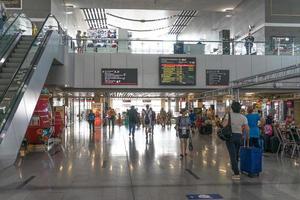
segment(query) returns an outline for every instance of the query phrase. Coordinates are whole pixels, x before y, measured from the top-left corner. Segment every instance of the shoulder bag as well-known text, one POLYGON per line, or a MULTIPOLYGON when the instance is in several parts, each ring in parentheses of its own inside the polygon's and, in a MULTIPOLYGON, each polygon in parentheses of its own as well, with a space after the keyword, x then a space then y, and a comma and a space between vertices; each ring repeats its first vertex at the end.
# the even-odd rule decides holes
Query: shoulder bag
POLYGON ((219 138, 224 141, 229 141, 232 135, 231 119, 231 116, 229 112, 228 117, 228 122, 227 126, 224 127, 219 130, 218 133, 217 132, 219 138))

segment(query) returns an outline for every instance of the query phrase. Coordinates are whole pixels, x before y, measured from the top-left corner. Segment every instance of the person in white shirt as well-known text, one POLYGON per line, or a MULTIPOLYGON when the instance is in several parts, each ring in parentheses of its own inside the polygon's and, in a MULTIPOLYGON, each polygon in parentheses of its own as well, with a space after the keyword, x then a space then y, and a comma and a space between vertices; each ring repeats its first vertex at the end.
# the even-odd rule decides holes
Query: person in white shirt
POLYGON ((240 179, 240 173, 238 165, 238 161, 239 153, 241 142, 243 135, 243 131, 245 131, 247 135, 248 143, 249 141, 249 128, 247 119, 244 115, 240 114, 241 108, 241 106, 239 102, 233 102, 231 106, 232 112, 226 114, 225 118, 223 122, 223 127, 227 126, 229 121, 229 116, 230 114, 231 127, 232 131, 232 135, 229 141, 226 141, 226 145, 230 156, 231 166, 234 173, 235 174, 231 177, 234 179, 240 179))

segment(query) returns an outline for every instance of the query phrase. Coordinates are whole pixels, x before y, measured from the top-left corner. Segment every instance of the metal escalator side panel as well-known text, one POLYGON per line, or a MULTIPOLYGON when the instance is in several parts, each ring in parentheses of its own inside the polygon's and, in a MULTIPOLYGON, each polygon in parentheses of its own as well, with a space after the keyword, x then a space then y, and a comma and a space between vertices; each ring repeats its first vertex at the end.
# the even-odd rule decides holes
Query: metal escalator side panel
POLYGON ((37 102, 41 91, 43 87, 45 82, 51 66, 54 59, 59 56, 59 48, 63 48, 59 43, 61 37, 57 32, 53 32, 50 37, 39 58, 35 68, 32 73, 29 79, 27 79, 25 87, 23 88, 22 95, 20 95, 7 121, 2 133, 2 141, 0 145, 0 169, 8 166, 14 163, 15 159, 17 158, 18 152, 35 108, 37 102))

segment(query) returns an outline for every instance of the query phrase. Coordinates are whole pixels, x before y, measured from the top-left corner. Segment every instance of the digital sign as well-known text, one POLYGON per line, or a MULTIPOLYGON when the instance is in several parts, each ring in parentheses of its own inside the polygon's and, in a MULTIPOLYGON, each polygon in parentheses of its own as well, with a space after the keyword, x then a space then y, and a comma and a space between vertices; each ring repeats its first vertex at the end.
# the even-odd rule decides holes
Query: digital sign
POLYGON ((4 0, 0 2, 4 3, 4 4, 7 9, 22 9, 22 0, 4 0))
POLYGON ((229 70, 219 70, 215 69, 217 70, 206 70, 206 85, 209 86, 228 86, 229 84, 229 70))
POLYGON ((196 85, 196 58, 194 57, 161 57, 160 56, 159 61, 160 84, 161 85, 196 85))
POLYGON ((115 68, 111 69, 107 68, 103 68, 101 71, 102 85, 137 85, 138 83, 137 76, 138 72, 137 69, 121 68, 115 68))

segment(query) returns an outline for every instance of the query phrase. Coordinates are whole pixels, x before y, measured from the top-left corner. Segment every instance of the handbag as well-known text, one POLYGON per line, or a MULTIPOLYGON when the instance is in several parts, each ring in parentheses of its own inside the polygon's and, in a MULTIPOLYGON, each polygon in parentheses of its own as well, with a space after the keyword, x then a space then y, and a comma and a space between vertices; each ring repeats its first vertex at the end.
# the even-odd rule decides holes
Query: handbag
POLYGON ((229 112, 228 117, 228 122, 227 126, 220 129, 217 134, 220 139, 224 141, 229 141, 232 135, 231 119, 231 116, 229 112))

